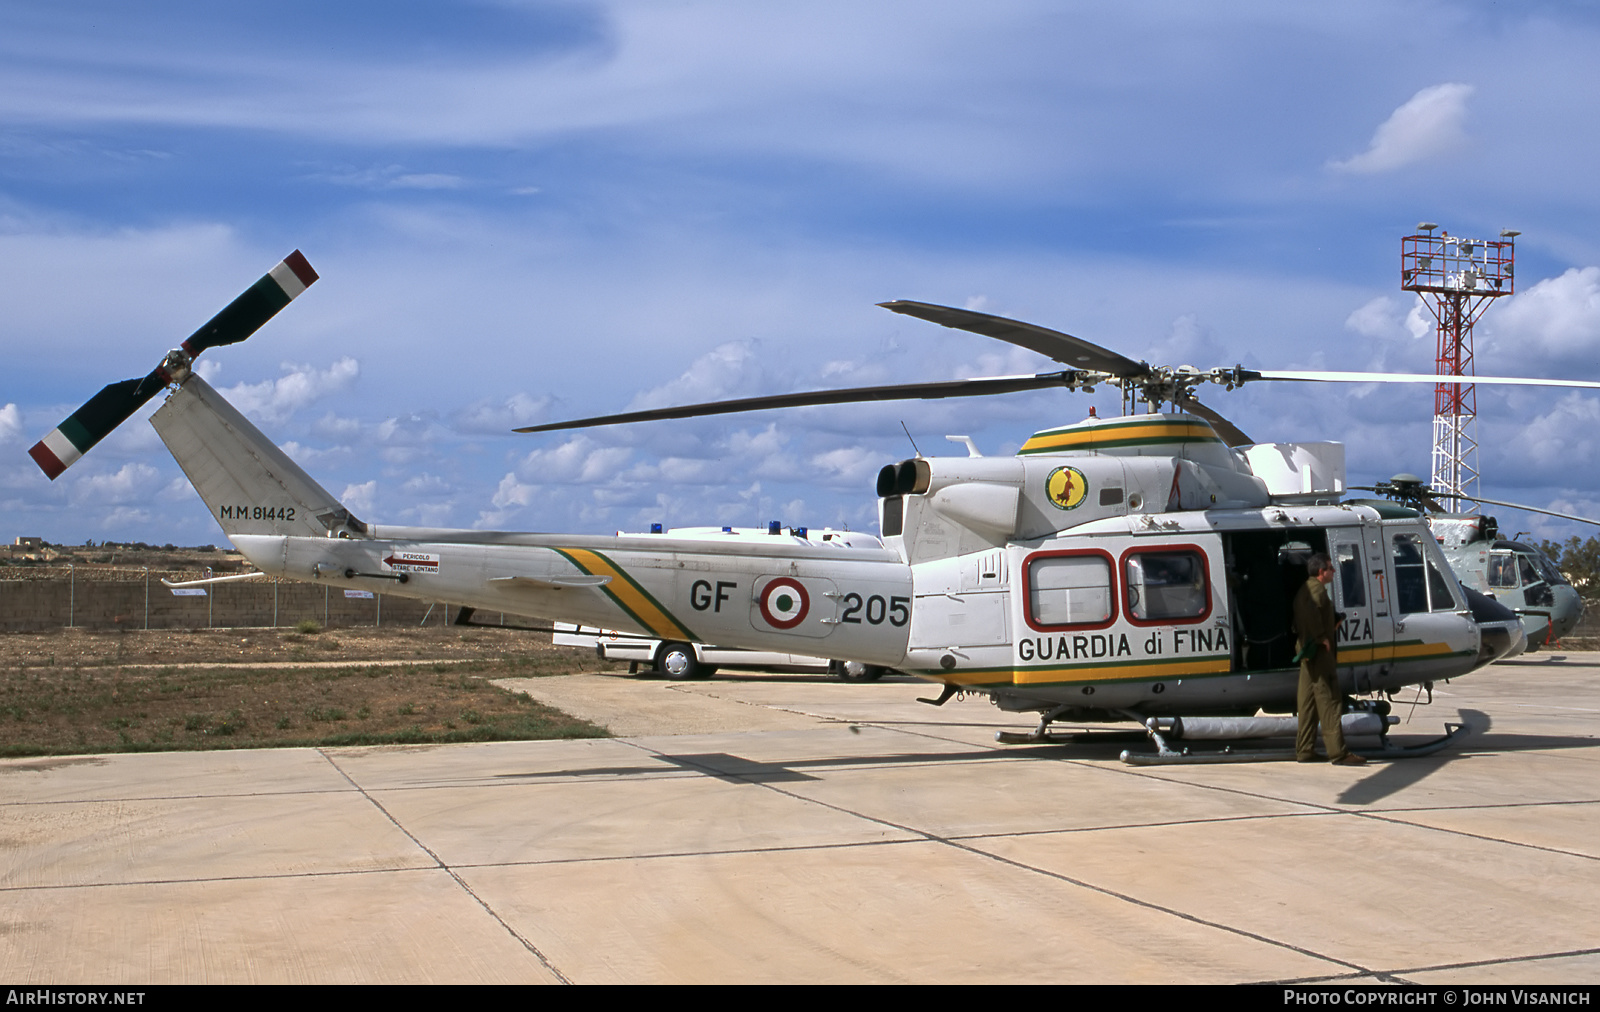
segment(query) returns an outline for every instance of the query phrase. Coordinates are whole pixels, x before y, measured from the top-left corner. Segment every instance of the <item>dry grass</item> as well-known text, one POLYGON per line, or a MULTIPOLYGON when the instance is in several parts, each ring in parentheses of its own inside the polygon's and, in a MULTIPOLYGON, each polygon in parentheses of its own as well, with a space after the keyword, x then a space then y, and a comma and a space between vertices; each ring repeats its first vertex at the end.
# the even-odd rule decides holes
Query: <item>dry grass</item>
POLYGON ((492 630, 424 630, 300 633, 290 630, 208 633, 11 634, 0 639, 0 710, 0 756, 52 755, 131 751, 539 739, 604 736, 606 730, 490 684, 488 679, 563 674, 600 668, 590 652, 551 647, 548 635, 492 630), (151 653, 186 659, 163 664, 142 660, 151 653))

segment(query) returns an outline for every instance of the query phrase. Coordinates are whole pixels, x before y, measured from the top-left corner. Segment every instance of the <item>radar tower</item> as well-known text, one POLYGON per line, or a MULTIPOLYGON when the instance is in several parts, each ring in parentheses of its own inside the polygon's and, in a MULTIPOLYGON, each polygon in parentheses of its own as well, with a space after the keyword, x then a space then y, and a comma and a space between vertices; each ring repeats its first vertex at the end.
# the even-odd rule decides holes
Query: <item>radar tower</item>
MULTIPOLYGON (((1402 238, 1402 290, 1416 292, 1435 319, 1437 335, 1436 376, 1475 376, 1472 332, 1475 324, 1494 299, 1514 292, 1514 238, 1521 233, 1511 229, 1502 230, 1497 240, 1467 239, 1439 231, 1436 223, 1421 222, 1416 233, 1402 238)), ((1475 430, 1475 385, 1437 383, 1435 389, 1431 487, 1439 500, 1451 500, 1456 512, 1476 511, 1477 503, 1457 497, 1475 494, 1478 472, 1475 430)))

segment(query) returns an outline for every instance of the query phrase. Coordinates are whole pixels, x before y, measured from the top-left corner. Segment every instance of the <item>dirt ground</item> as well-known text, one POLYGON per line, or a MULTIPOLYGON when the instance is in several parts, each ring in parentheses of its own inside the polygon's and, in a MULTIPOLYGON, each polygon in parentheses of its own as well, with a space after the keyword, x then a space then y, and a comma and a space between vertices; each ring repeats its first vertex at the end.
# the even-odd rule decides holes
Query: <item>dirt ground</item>
POLYGON ((0 755, 84 754, 98 752, 529 739, 604 735, 605 729, 491 684, 491 679, 540 677, 612 669, 587 650, 552 646, 549 634, 492 627, 340 629, 304 633, 289 629, 93 632, 74 629, 0 635, 0 755))
POLYGON ((45 632, 0 634, 0 671, 36 667, 67 667, 305 662, 432 661, 496 660, 505 657, 536 655, 562 659, 576 670, 592 662, 591 671, 610 670, 614 665, 598 661, 590 651, 552 646, 550 633, 487 626, 338 628, 307 635, 290 628, 171 630, 106 630, 58 629, 45 632))

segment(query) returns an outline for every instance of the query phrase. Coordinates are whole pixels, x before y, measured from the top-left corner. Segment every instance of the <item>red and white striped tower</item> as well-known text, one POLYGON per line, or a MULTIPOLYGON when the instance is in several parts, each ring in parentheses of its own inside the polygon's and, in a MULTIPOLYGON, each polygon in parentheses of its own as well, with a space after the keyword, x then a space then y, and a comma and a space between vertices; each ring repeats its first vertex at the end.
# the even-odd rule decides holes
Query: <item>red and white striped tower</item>
MULTIPOLYGON (((1437 321, 1436 376, 1475 376, 1472 330, 1493 299, 1514 292, 1514 231, 1503 229, 1498 240, 1490 241, 1452 237, 1447 231, 1435 235, 1436 223, 1422 222, 1415 233, 1402 239, 1402 289, 1417 293, 1437 321)), ((1437 384, 1435 390, 1431 486, 1438 500, 1454 500, 1454 510, 1471 513, 1478 505, 1458 496, 1475 494, 1478 476, 1474 384, 1437 384)))

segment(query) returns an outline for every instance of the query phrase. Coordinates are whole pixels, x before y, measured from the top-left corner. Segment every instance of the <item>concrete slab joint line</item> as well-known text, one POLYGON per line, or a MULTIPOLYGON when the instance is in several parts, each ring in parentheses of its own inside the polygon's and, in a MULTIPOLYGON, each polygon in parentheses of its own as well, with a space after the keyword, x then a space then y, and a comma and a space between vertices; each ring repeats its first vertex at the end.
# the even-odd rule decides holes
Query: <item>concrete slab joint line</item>
POLYGON ((1491 670, 1437 689, 1429 721, 1469 708, 1494 719, 1463 746, 1427 759, 1357 770, 1287 763, 1135 771, 1116 762, 1117 745, 997 747, 992 734, 1020 721, 985 704, 957 701, 937 710, 915 702, 922 686, 726 677, 707 695, 617 676, 526 678, 541 701, 581 701, 600 722, 640 719, 652 729, 616 739, 0 759, 0 975, 34 981, 533 980, 552 982, 1380 982, 1426 984, 1588 983, 1600 976, 1599 740, 1600 657, 1584 654, 1564 663, 1491 670), (1451 930, 1438 931, 1439 896, 1450 897, 1451 930), (1339 901, 1312 906, 1304 896, 1332 891, 1339 901), (1349 886, 1375 868, 1377 889, 1349 886))
POLYGON ((318 749, 318 753, 359 793, 417 847, 449 875, 456 885, 476 903, 510 935, 564 984, 571 984, 571 980, 556 967, 527 939, 506 923, 492 907, 472 890, 468 884, 434 852, 419 840, 404 826, 375 798, 354 781, 326 750, 318 749))

